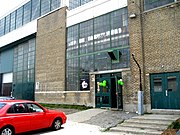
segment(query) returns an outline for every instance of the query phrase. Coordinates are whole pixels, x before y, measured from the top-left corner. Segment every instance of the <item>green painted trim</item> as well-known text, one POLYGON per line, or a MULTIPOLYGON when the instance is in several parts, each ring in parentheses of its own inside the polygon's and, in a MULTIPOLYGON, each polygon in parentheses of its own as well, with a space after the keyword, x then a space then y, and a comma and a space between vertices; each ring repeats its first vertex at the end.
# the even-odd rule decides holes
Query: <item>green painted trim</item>
MULTIPOLYGON (((95 27, 94 22, 94 18, 93 21, 93 52, 95 52, 95 48, 94 37, 94 25, 95 27)), ((95 55, 93 53, 93 69, 95 69, 95 55)))
POLYGON ((107 52, 113 50, 117 50, 131 47, 128 45, 126 46, 120 47, 108 49, 95 52, 86 54, 81 54, 81 55, 68 58, 67 57, 67 61, 69 59, 71 59, 84 56, 93 55, 100 53, 107 52))
MULTIPOLYGON (((77 79, 78 84, 81 84, 80 83, 80 57, 78 57, 78 81, 77 79)), ((79 42, 80 34, 80 25, 78 25, 78 44, 77 42, 78 46, 78 55, 80 55, 80 48, 79 50, 80 46, 79 42)), ((78 86, 78 90, 76 91, 80 90, 80 85, 79 85, 78 86)), ((77 57, 76 56, 76 58, 77 58, 77 57)))

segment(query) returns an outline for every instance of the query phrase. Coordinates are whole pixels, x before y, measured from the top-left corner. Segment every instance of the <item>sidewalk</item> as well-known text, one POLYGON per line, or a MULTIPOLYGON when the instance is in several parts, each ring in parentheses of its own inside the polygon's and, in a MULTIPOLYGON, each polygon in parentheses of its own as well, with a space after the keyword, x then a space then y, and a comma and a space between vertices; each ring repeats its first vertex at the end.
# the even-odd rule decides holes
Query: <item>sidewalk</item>
POLYGON ((90 109, 88 110, 87 110, 71 114, 68 115, 68 121, 73 122, 81 123, 84 124, 88 124, 94 126, 98 129, 102 131, 106 131, 108 132, 104 132, 109 134, 128 135, 135 135, 139 134, 144 135, 159 135, 174 121, 179 118, 180 118, 180 115, 168 115, 162 114, 164 115, 158 114, 147 114, 140 116, 134 113, 125 112, 121 111, 114 111, 103 109, 90 109))

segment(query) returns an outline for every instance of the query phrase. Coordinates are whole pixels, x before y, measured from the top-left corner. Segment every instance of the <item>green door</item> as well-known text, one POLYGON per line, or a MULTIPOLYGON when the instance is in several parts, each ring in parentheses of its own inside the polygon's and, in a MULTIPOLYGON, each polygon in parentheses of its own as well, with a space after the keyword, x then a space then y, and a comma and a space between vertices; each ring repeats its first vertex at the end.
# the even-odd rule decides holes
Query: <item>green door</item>
POLYGON ((28 82, 30 83, 15 83, 13 87, 13 96, 17 99, 32 100, 34 100, 34 83, 32 82, 28 82))
POLYGON ((180 76, 180 72, 175 72, 171 73, 166 73, 154 74, 150 75, 151 83, 151 101, 152 109, 180 109, 180 76))
POLYGON ((96 105, 97 108, 104 107, 111 107, 111 90, 110 92, 111 86, 111 78, 109 77, 101 77, 103 78, 98 78, 96 82, 97 86, 96 84, 96 94, 95 98, 97 99, 95 99, 96 105), (106 81, 106 85, 105 83, 106 81))

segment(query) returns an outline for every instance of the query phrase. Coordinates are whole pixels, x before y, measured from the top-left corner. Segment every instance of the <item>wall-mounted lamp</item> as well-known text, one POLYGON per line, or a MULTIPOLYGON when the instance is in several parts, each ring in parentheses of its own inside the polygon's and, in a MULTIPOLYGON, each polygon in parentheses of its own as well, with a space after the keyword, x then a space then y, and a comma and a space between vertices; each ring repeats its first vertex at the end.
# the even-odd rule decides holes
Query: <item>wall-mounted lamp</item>
POLYGON ((132 18, 130 19, 135 18, 136 18, 137 15, 135 13, 131 13, 129 16, 129 18, 132 18))

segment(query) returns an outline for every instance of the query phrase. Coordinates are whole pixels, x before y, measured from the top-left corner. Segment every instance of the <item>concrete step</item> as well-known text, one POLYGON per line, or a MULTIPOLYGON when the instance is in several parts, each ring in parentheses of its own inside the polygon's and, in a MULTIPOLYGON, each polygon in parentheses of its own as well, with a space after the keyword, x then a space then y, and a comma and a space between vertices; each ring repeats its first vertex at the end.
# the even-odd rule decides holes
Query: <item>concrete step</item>
POLYGON ((162 125, 167 126, 172 123, 173 120, 161 120, 147 119, 137 119, 131 118, 133 119, 129 119, 124 122, 133 123, 138 123, 152 125, 156 124, 157 125, 162 125))
POLYGON ((158 125, 160 124, 156 125, 157 124, 152 125, 148 125, 143 123, 144 124, 140 123, 133 123, 125 122, 117 126, 118 128, 118 126, 127 127, 139 128, 144 129, 153 129, 159 131, 163 131, 169 126, 163 125, 158 125))
POLYGON ((162 115, 153 114, 149 115, 146 115, 133 117, 133 119, 146 119, 159 120, 170 120, 174 121, 179 118, 180 118, 180 115, 162 115))
POLYGON ((114 127, 110 129, 110 132, 115 132, 124 133, 125 135, 132 134, 132 135, 137 134, 153 135, 159 135, 164 131, 159 131, 151 129, 138 128, 126 127, 114 127))
MULTIPOLYGON (((104 133, 104 135, 140 135, 140 134, 136 134, 136 133, 127 133, 127 132, 118 131, 118 132, 112 131, 112 132, 104 133)), ((141 135, 142 135, 142 134, 141 135)))
POLYGON ((179 115, 163 115, 155 114, 151 114, 149 115, 137 116, 130 119, 126 120, 122 123, 118 125, 117 126, 110 129, 110 132, 114 133, 117 132, 120 134, 118 135, 141 135, 139 134, 148 135, 160 135, 168 126, 169 125, 174 121, 180 117, 179 115))
POLYGON ((161 109, 152 109, 152 113, 155 114, 167 114, 176 115, 180 115, 180 110, 175 110, 161 109))

